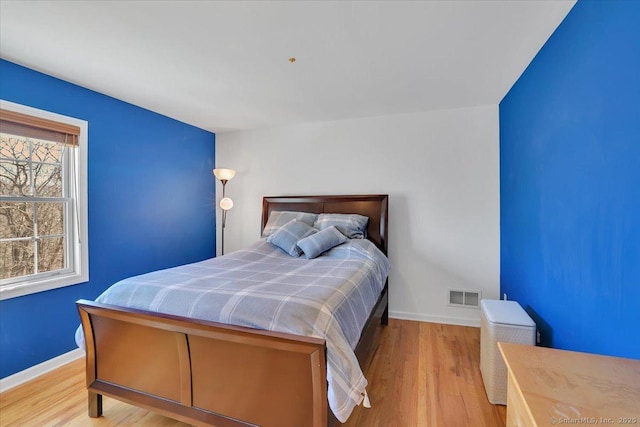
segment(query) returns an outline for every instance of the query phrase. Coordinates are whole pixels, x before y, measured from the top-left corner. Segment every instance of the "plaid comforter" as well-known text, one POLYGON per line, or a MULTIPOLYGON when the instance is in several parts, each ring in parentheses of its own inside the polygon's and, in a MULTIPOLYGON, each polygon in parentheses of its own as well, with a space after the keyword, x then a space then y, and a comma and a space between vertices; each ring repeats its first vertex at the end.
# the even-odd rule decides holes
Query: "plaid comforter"
MULTIPOLYGON (((125 279, 113 285, 97 298, 97 302, 230 324, 321 338, 326 339, 327 351, 328 400, 331 409, 340 422, 346 421, 355 406, 362 401, 367 382, 361 371, 353 350, 358 343, 362 329, 384 286, 389 268, 389 260, 368 240, 354 239, 332 249, 316 259, 293 258, 263 239, 245 249, 217 258, 125 279)), ((79 347, 84 348, 84 337, 80 327, 75 335, 79 347)))

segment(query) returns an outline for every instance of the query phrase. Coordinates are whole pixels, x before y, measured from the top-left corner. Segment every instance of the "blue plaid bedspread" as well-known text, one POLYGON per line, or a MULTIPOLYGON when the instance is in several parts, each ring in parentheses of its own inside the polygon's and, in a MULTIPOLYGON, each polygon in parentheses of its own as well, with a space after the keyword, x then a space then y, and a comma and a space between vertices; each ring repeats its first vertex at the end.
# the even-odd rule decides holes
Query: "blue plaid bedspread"
MULTIPOLYGON (((339 421, 345 422, 355 406, 361 403, 367 383, 353 351, 359 340, 362 329, 384 286, 390 266, 388 259, 369 240, 353 239, 314 259, 293 258, 263 239, 242 250, 200 262, 128 278, 113 285, 97 298, 97 302, 266 330, 291 333, 325 339, 327 347, 328 404, 339 421)), ((85 347, 82 329, 78 328, 75 339, 81 349, 85 347)))

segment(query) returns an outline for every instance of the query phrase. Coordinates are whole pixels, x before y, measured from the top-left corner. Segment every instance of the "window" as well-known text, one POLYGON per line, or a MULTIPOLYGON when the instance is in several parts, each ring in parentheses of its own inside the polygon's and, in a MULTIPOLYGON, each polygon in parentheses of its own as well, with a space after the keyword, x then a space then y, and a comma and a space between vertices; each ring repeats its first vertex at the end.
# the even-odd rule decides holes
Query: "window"
POLYGON ((0 300, 88 281, 88 263, 86 175, 87 141, 88 122, 4 101, 0 102, 0 300))

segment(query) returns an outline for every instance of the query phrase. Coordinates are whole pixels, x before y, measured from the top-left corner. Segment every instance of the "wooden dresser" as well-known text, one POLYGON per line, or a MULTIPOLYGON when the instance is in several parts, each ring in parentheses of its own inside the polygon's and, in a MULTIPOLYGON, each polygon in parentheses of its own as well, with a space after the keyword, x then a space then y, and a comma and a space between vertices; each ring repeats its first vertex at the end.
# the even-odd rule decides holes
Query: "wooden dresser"
POLYGON ((507 417, 507 427, 524 427, 562 425, 589 425, 640 426, 640 360, 628 359, 508 343, 497 343, 508 368, 507 417))

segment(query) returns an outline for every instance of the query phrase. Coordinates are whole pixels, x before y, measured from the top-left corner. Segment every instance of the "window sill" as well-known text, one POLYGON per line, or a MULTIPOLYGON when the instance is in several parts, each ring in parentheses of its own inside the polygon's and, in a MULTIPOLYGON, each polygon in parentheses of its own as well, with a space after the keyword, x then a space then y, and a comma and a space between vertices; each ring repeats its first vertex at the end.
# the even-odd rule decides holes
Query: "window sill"
POLYGON ((5 300, 18 297, 55 289, 87 282, 88 280, 88 274, 68 274, 30 282, 26 282, 4 285, 0 287, 0 300, 5 300))

